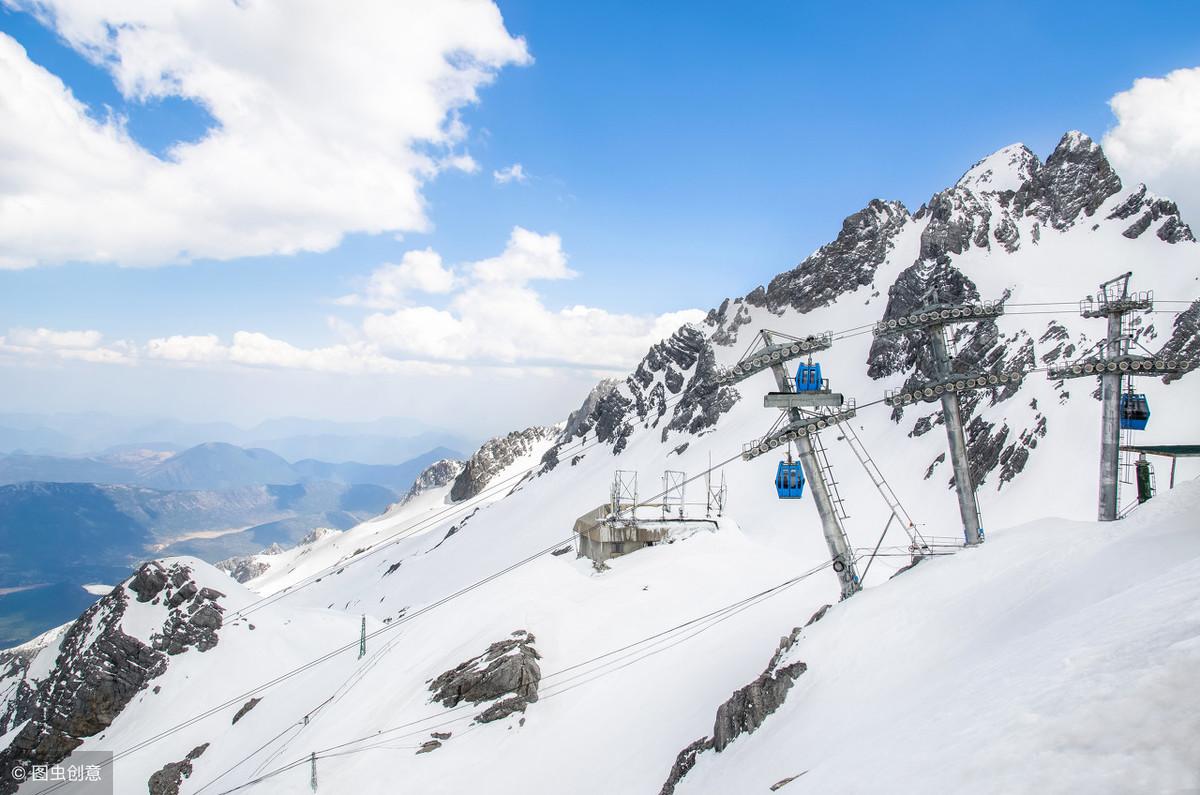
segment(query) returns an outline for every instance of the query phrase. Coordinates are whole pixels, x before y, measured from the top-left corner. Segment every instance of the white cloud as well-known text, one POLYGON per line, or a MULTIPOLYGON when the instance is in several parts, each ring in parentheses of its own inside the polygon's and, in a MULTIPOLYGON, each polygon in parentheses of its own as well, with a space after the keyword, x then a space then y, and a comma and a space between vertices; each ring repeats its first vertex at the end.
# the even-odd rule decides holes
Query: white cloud
POLYGON ((1177 200, 1185 221, 1200 222, 1200 67, 1176 70, 1160 78, 1140 78, 1127 90, 1115 95, 1109 102, 1118 123, 1104 136, 1102 143, 1108 157, 1126 181, 1144 181, 1154 192, 1177 200))
POLYGON ((228 351, 216 335, 174 335, 169 337, 152 339, 145 344, 145 354, 148 358, 179 362, 216 362, 228 360, 228 351))
POLYGON ((105 363, 134 364, 135 352, 127 341, 118 341, 105 345, 102 333, 94 330, 70 330, 64 331, 40 327, 35 329, 21 328, 11 328, 6 336, 0 336, 0 353, 26 356, 105 363))
POLYGON ((345 296, 337 299, 336 303, 350 306, 359 305, 375 309, 386 309, 399 307, 406 303, 408 294, 413 291, 431 294, 449 293, 454 287, 458 279, 453 271, 443 266, 441 256, 431 249, 407 251, 399 264, 386 264, 378 268, 370 275, 364 293, 345 296))
POLYGON ((511 233, 505 249, 499 256, 475 262, 470 269, 471 275, 479 281, 518 284, 537 279, 569 279, 579 275, 566 266, 567 259, 562 247, 561 238, 555 234, 541 235, 516 225, 511 233))
POLYGON ((538 293, 527 284, 532 280, 569 278, 578 275, 568 269, 560 238, 515 227, 502 254, 463 267, 470 277, 443 310, 428 306, 399 307, 395 312, 370 314, 363 322, 363 336, 387 355, 537 369, 541 365, 621 372, 631 367, 643 356, 648 348, 687 322, 697 322, 705 316, 700 310, 686 310, 658 315, 629 315, 581 305, 555 310, 546 306, 538 293))
POLYGON ((185 0, 89 2, 85 0, 0 0, 5 6, 34 11, 71 46, 111 73, 121 93, 135 102, 177 95, 201 103, 218 123, 201 141, 175 146, 162 161, 131 140, 119 118, 97 123, 57 77, 31 61, 17 41, 0 33, 0 268, 75 260, 137 265, 330 249, 348 232, 397 232, 428 229, 421 186, 443 169, 477 170, 478 164, 459 148, 466 132, 455 110, 478 100, 478 92, 503 66, 530 61, 523 40, 510 36, 494 3, 473 0, 442 0, 428 5, 365 0, 352 10, 318 0, 259 0, 249 3, 185 0))
POLYGON ((506 184, 512 182, 524 183, 528 180, 528 176, 524 171, 522 164, 518 162, 501 169, 493 171, 493 177, 496 183, 501 184, 506 184))
POLYGON ((93 330, 75 331, 61 331, 44 328, 30 329, 19 328, 10 330, 9 340, 12 344, 34 348, 87 349, 98 347, 104 336, 98 331, 93 330))
POLYGON ((154 363, 162 365, 280 369, 351 375, 380 374, 465 377, 485 368, 498 375, 546 377, 564 369, 594 375, 626 372, 643 357, 648 348, 687 322, 700 322, 705 313, 694 309, 647 315, 616 313, 583 304, 551 309, 529 282, 575 276, 568 268, 559 237, 515 227, 503 252, 496 257, 462 265, 460 277, 431 249, 409 251, 398 265, 386 265, 373 273, 363 296, 350 296, 339 302, 391 311, 375 311, 356 325, 332 316, 326 323, 339 342, 322 347, 304 348, 260 332, 237 330, 227 342, 216 334, 164 336, 139 343, 123 340, 108 342, 95 330, 12 329, 0 341, 0 354, 129 364, 154 363), (449 294, 444 308, 404 303, 409 290, 449 294))
POLYGON ((429 374, 444 375, 462 371, 458 368, 424 362, 406 362, 382 355, 376 346, 361 341, 316 348, 302 348, 259 332, 237 331, 229 344, 223 344, 216 335, 176 336, 149 340, 144 347, 145 357, 177 363, 206 364, 224 363, 259 368, 304 370, 316 372, 357 375, 366 374, 429 374))

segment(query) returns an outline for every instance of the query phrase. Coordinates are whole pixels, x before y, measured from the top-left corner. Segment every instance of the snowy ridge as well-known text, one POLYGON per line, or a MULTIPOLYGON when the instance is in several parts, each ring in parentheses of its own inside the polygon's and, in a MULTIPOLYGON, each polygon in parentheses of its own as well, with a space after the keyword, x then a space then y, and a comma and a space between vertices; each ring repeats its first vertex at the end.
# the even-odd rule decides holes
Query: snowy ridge
MULTIPOLYGON (((771 457, 725 465, 730 502, 716 529, 614 559, 602 573, 563 550, 576 517, 606 500, 614 469, 638 471, 643 500, 656 494, 664 468, 699 475, 712 462, 728 460, 775 421, 760 395, 775 388, 768 373, 719 389, 712 374, 737 360, 759 327, 800 336, 832 329, 843 334, 819 357, 833 388, 866 404, 924 372, 920 349, 908 340, 879 348, 869 325, 909 306, 932 285, 956 297, 1004 298, 1007 312, 993 325, 965 326, 955 340, 961 365, 993 367, 1079 355, 1101 336, 1104 324, 1079 318, 1075 302, 1104 279, 1133 268, 1135 289, 1153 289, 1163 301, 1197 299, 1200 250, 1167 207, 1137 236, 1125 232, 1159 201, 1124 188, 1091 140, 1069 134, 1045 163, 995 155, 914 214, 896 202, 875 202, 848 218, 837 238, 798 266, 655 346, 627 379, 595 391, 567 425, 553 426, 479 457, 486 480, 465 500, 450 499, 457 480, 425 491, 378 518, 282 554, 246 590, 222 574, 227 617, 215 648, 178 655, 155 681, 162 694, 140 691, 103 732, 77 747, 122 751, 195 715, 205 717, 116 761, 117 791, 140 791, 154 774, 207 743, 180 791, 213 793, 255 780, 254 793, 294 793, 308 788, 314 752, 322 791, 389 792, 393 780, 416 792, 657 792, 681 749, 713 732, 716 709, 762 673, 780 639, 838 595, 812 503, 776 500, 771 457), (517 629, 537 637, 540 697, 518 713, 485 723, 436 701, 428 685, 517 629), (253 687, 278 678, 253 709, 231 723, 253 687), (599 777, 578 755, 580 750, 619 761, 599 777), (363 615, 369 637, 366 657, 356 658, 363 615)), ((908 747, 905 730, 922 739, 924 754, 961 741, 960 754, 938 754, 936 769, 954 781, 999 782, 994 792, 1024 789, 1023 770, 1040 770, 1033 747, 996 744, 995 732, 971 718, 976 708, 1010 731, 1053 744, 1064 771, 1089 783, 1089 751, 1112 726, 1088 710, 1062 671, 1077 670, 1103 685, 1100 660, 1146 645, 1145 669, 1121 657, 1126 682, 1145 676, 1150 698, 1158 668, 1196 673, 1200 551, 1185 531, 1200 502, 1195 486, 1165 494, 1115 526, 1044 519, 1047 513, 1082 520, 1094 515, 1100 408, 1084 381, 1055 383, 1036 372, 1014 389, 981 392, 969 412, 987 542, 981 549, 929 561, 890 581, 907 557, 879 557, 861 593, 803 632, 774 668, 806 663, 780 708, 719 752, 701 753, 677 791, 757 792, 789 776, 802 775, 788 787, 824 792, 837 771, 890 777, 862 791, 916 791, 933 763, 908 747), (849 692, 855 700, 853 731, 830 717, 849 692), (1071 726, 1056 718, 1045 693, 1059 693, 1071 726), (814 765, 808 747, 837 763, 814 765), (1028 669, 1016 691, 1005 683, 1028 669), (1106 610, 1119 620, 1099 627, 1106 610)), ((954 537, 961 531, 943 457, 946 443, 933 405, 893 412, 880 404, 861 411, 855 430, 927 535, 954 537)), ((825 444, 851 514, 846 527, 853 546, 870 552, 889 512, 837 433, 826 431, 825 444)), ((1196 439, 1196 375, 1169 384, 1141 378, 1155 412, 1145 443, 1196 439)), ((1196 311, 1138 317, 1139 340, 1148 347, 1197 345, 1196 311)), ((1139 746, 1129 758, 1148 786, 1200 786, 1171 745, 1157 781, 1139 746)), ((1165 715, 1198 707, 1185 687, 1165 715)), ((1197 467, 1180 463, 1177 483, 1195 478, 1197 467)), ((44 649, 33 664, 54 668, 44 649)), ((888 536, 885 551, 907 542, 888 536)))

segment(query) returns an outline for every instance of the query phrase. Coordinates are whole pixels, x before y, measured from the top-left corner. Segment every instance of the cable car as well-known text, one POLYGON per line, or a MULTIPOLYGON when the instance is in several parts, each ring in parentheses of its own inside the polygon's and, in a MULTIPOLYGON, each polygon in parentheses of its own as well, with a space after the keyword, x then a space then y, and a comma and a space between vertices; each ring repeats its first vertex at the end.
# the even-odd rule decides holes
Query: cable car
POLYGON ((790 454, 787 461, 779 461, 775 483, 779 499, 802 499, 805 483, 805 478, 801 464, 792 462, 790 454))
POLYGON ((821 390, 823 386, 821 367, 819 363, 812 363, 808 364, 798 364, 797 373, 795 379, 796 392, 808 392, 821 390))
POLYGON ((1148 402, 1144 394, 1128 392, 1122 395, 1120 403, 1120 425, 1121 429, 1145 430, 1150 416, 1150 410, 1148 402))

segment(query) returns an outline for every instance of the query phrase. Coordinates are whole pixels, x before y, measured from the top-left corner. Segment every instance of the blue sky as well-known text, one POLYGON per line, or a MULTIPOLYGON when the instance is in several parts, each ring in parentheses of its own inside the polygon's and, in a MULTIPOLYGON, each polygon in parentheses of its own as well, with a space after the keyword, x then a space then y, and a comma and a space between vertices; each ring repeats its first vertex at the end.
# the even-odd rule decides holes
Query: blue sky
MULTIPOLYGON (((900 199, 913 210, 986 153, 1020 140, 1044 157, 1066 129, 1082 129, 1098 139, 1116 123, 1107 101, 1137 80, 1200 65, 1200 6, 1194 3, 972 4, 694 3, 687 4, 499 2, 508 34, 523 38, 533 62, 499 66, 477 101, 456 111, 467 130, 454 149, 475 159, 476 173, 445 170, 419 186, 431 230, 349 234, 332 251, 211 259, 158 267, 121 267, 125 262, 46 262, 20 270, 0 270, 0 328, 97 329, 109 341, 256 331, 304 348, 334 344, 329 317, 356 324, 363 310, 334 304, 335 298, 357 292, 376 266, 399 261, 408 250, 432 247, 447 266, 499 256, 514 227, 559 235, 573 277, 536 281, 540 301, 552 310, 577 304, 647 317, 690 308, 706 309, 787 269, 836 234, 842 219, 874 197, 900 199), (520 162, 528 179, 499 184, 492 171, 520 162)), ((141 100, 121 94, 111 73, 28 13, 0 5, 0 31, 25 47, 29 60, 60 78, 98 122, 120 115, 133 142, 162 158, 177 141, 201 141, 217 123, 201 103, 174 96, 141 100)), ((6 367, 17 386, 2 409, 30 408, 54 390, 56 408, 70 407, 62 391, 85 393, 103 364, 58 365, 52 370, 24 362, 6 367)), ((569 408, 593 374, 572 372, 535 411, 569 408)), ((144 367, 129 377, 162 404, 180 375, 144 367)), ((272 415, 271 394, 292 391, 293 376, 281 376, 263 399, 219 419, 272 415)), ((185 378, 213 384, 262 383, 264 375, 218 369, 185 378)), ((335 412, 329 401, 292 401, 290 413, 335 412)), ((433 293, 418 302, 441 310, 452 295, 433 293)), ((402 413, 362 404, 355 411, 402 413)))

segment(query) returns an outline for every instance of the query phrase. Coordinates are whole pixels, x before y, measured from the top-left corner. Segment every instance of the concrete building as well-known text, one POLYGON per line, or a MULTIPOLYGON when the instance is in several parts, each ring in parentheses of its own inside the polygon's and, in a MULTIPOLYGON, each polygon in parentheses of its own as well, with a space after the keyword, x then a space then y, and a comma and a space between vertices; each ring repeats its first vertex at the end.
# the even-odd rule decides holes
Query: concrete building
MULTIPOLYGON (((574 531, 577 536, 577 557, 586 557, 598 563, 653 545, 670 542, 693 534, 698 531, 715 532, 718 526, 716 521, 711 519, 671 518, 657 518, 651 519, 631 518, 629 513, 622 513, 620 518, 613 519, 613 504, 605 503, 579 517, 574 524, 574 531)), ((662 506, 641 505, 641 509, 654 509, 662 506)))

